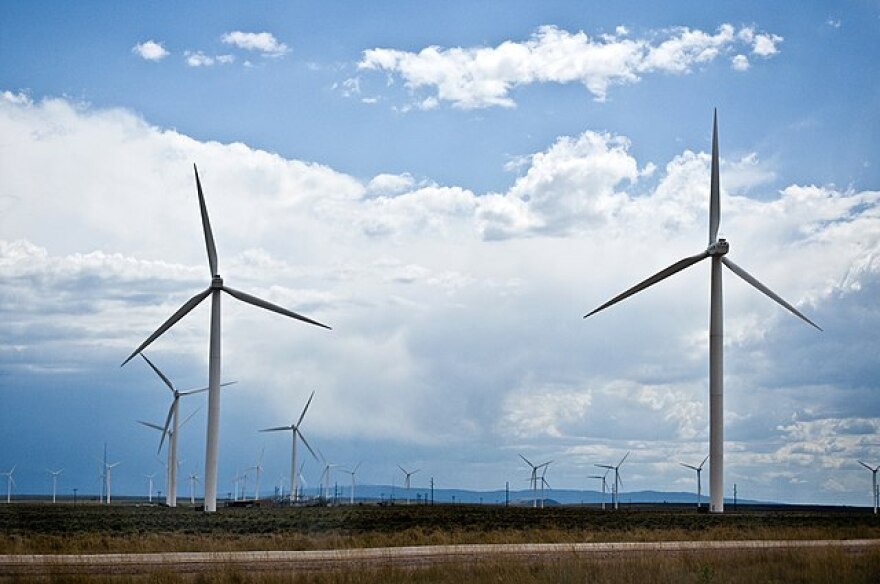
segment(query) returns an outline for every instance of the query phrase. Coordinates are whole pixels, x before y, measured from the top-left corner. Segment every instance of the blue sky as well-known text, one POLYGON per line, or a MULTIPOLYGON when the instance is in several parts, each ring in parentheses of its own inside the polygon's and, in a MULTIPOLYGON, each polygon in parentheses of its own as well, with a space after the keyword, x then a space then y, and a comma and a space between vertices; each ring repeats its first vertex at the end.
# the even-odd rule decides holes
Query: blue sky
MULTIPOLYGON (((725 278, 727 478, 745 497, 856 504, 868 501, 870 475, 855 460, 879 461, 880 400, 877 396, 878 162, 880 86, 873 54, 880 35, 880 8, 876 2, 808 3, 791 12, 761 3, 677 3, 673 8, 643 2, 243 3, 28 3, 0 6, 0 309, 7 324, 0 333, 0 466, 15 468, 20 491, 38 491, 50 485, 45 466, 66 467, 62 485, 88 490, 96 483, 93 457, 105 440, 122 463, 113 482, 126 493, 144 489, 143 474, 157 469, 154 436, 133 420, 162 418, 168 396, 143 363, 117 364, 174 309, 207 282, 190 164, 199 163, 226 281, 335 326, 327 334, 225 302, 224 377, 240 381, 223 396, 220 479, 254 462, 263 447, 271 476, 286 474, 286 439, 256 434, 256 428, 290 423, 313 388, 318 393, 303 430, 329 457, 349 466, 363 459, 362 481, 391 482, 397 464, 420 466, 446 486, 490 489, 528 476, 515 454, 555 459, 553 486, 591 488, 592 463, 608 463, 632 449, 626 487, 687 490, 693 479, 677 462, 699 463, 707 447, 706 345, 708 274, 700 265, 588 322, 579 317, 622 289, 705 244, 711 110, 718 107, 722 161, 723 226, 736 261, 824 326, 819 335, 728 274, 725 278)), ((182 387, 203 385, 206 377, 207 311, 196 311, 152 348, 151 357, 182 387)), ((204 411, 183 434, 185 465, 199 468, 204 454, 204 411)))

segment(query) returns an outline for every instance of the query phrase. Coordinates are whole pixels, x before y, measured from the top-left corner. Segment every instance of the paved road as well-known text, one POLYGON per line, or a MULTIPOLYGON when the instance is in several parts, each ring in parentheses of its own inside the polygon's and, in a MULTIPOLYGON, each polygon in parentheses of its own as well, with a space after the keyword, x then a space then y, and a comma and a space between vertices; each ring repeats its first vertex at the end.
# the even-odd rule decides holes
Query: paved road
POLYGON ((550 544, 502 544, 423 546, 310 551, 210 552, 192 552, 133 554, 55 555, 0 555, 0 576, 66 574, 137 574, 163 570, 178 572, 199 572, 233 568, 250 571, 291 571, 304 572, 356 567, 376 567, 380 566, 413 567, 449 562, 471 562, 488 557, 534 559, 562 556, 593 557, 599 558, 622 554, 702 552, 716 550, 772 550, 818 548, 839 548, 852 552, 880 548, 880 540, 834 540, 778 541, 706 541, 550 544))

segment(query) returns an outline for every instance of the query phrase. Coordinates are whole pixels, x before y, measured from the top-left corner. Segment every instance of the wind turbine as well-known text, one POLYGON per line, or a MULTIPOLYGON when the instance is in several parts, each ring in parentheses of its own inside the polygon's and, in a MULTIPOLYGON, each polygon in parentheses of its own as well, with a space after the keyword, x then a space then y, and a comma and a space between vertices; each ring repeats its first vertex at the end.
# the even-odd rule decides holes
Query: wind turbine
POLYGON ((148 479, 148 502, 152 504, 153 488, 153 479, 155 475, 155 472, 151 474, 144 474, 144 478, 148 479))
POLYGON ((705 463, 706 463, 709 458, 708 454, 707 456, 698 466, 694 466, 680 462, 681 466, 682 466, 696 471, 697 481, 697 509, 699 510, 701 507, 701 472, 705 463))
POLYGON ((549 461, 539 465, 535 465, 532 463, 521 454, 519 454, 520 458, 528 464, 531 467, 530 484, 533 494, 533 508, 537 508, 537 496, 538 480, 537 471, 543 467, 547 466, 553 461, 549 461))
POLYGON ((545 464, 540 477, 541 487, 541 508, 543 509, 545 505, 545 501, 544 490, 545 486, 548 488, 552 488, 546 480, 545 476, 550 464, 549 462, 545 464))
POLYGON ((195 505, 195 500, 194 493, 195 485, 199 480, 199 476, 194 472, 190 472, 188 479, 190 483, 190 499, 191 505, 195 505))
POLYGON ((619 469, 630 454, 629 450, 616 466, 596 464, 595 466, 614 471, 614 482, 612 488, 612 505, 615 510, 619 509, 619 488, 622 484, 622 480, 620 478, 619 469))
POLYGON ((602 491, 601 507, 603 511, 605 510, 606 488, 606 477, 608 472, 607 469, 605 475, 593 475, 589 478, 599 479, 601 483, 601 493, 602 491))
POLYGON ((296 463, 297 443, 299 437, 302 441, 314 458, 318 460, 317 456, 301 432, 300 426, 315 393, 313 390, 300 416, 295 424, 259 430, 262 432, 286 431, 288 430, 292 432, 291 457, 291 474, 290 479, 291 483, 291 505, 297 500, 297 484, 295 478, 296 463))
POLYGON ((253 467, 252 467, 255 471, 256 476, 255 481, 255 492, 254 501, 259 501, 259 486, 260 476, 263 469, 262 464, 263 457, 265 448, 263 447, 257 464, 253 467))
POLYGON ((105 462, 104 469, 104 477, 106 492, 106 504, 109 505, 111 501, 110 489, 111 481, 110 479, 111 475, 110 470, 120 464, 120 462, 109 464, 105 462))
POLYGON ((404 486, 407 492, 406 504, 409 505, 410 503, 410 498, 411 478, 413 474, 420 472, 420 468, 410 472, 405 469, 400 465, 397 467, 404 473, 405 477, 404 486))
POLYGON ((53 495, 52 500, 53 504, 56 503, 56 499, 57 485, 58 476, 63 472, 63 468, 56 471, 52 471, 51 469, 47 469, 47 472, 52 475, 53 485, 53 495))
POLYGON ((7 472, 0 473, 1 474, 7 477, 7 504, 11 503, 11 495, 12 487, 15 483, 13 476, 14 471, 17 465, 13 465, 13 467, 7 472))
MULTIPOLYGON (((163 434, 159 444, 159 448, 157 452, 160 452, 162 447, 165 436, 169 436, 167 455, 166 482, 166 505, 170 507, 176 507, 177 501, 177 476, 181 462, 177 458, 177 438, 180 430, 200 409, 195 410, 180 423, 177 422, 178 411, 177 410, 177 397, 169 410, 169 415, 173 412, 173 430, 168 427, 168 419, 167 417, 165 427, 149 422, 138 420, 138 423, 150 428, 157 430, 163 434)), ((185 393, 180 393, 180 395, 185 395, 185 393)))
POLYGON ((322 486, 322 495, 326 505, 329 503, 329 484, 331 477, 331 470, 339 465, 329 463, 320 451, 321 450, 317 450, 321 460, 324 464, 323 470, 319 482, 322 486))
POLYGON ((346 473, 351 475, 351 484, 350 501, 350 505, 354 505, 355 497, 355 476, 357 471, 362 464, 360 461, 354 468, 353 470, 341 469, 346 473))
POLYGON ((711 258, 711 273, 709 347, 710 471, 710 512, 722 514, 724 509, 723 466, 723 330, 722 265, 804 321, 821 331, 820 327, 775 293, 725 256, 729 250, 729 244, 725 239, 717 237, 720 223, 720 181, 717 130, 717 110, 713 118, 712 159, 711 165, 709 245, 706 250, 696 255, 682 259, 618 295, 584 316, 586 318, 651 286, 676 273, 707 258, 711 258))
MULTIPOLYGON (((177 460, 177 440, 179 425, 179 401, 182 396, 191 395, 208 391, 209 388, 181 391, 177 390, 169 378, 142 352, 141 356, 160 378, 172 393, 173 399, 167 414, 162 436, 157 452, 161 451, 166 435, 169 435, 169 457, 171 470, 168 479, 166 502, 170 507, 176 507, 177 478, 176 465, 172 463, 177 460)), ((220 385, 221 387, 233 384, 236 382, 228 382, 220 385)))
POLYGON ((328 329, 328 326, 249 294, 225 286, 219 274, 217 254, 206 206, 197 170, 194 164, 195 176, 201 216, 212 280, 210 286, 190 299, 170 317, 135 350, 121 365, 124 365, 144 349, 209 296, 211 297, 211 319, 209 349, 209 387, 204 488, 204 511, 209 512, 216 512, 217 467, 220 409, 221 347, 221 292, 225 292, 236 299, 301 321, 328 329))
POLYGON ((878 513, 878 498, 880 498, 880 491, 878 491, 877 474, 880 469, 880 464, 876 467, 872 467, 861 461, 857 461, 864 467, 872 472, 872 495, 873 511, 875 515, 878 513))

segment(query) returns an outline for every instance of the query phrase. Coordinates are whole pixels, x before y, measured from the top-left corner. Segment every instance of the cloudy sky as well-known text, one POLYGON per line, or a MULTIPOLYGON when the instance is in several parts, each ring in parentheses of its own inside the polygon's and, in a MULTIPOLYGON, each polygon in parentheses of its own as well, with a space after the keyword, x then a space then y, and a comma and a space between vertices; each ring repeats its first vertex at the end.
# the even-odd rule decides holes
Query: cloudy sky
MULTIPOLYGON (((868 504, 871 476, 856 460, 880 464, 880 304, 880 81, 874 52, 880 41, 880 7, 875 1, 811 2, 790 13, 761 2, 711 3, 596 2, 150 3, 38 2, 0 4, 0 455, 2 471, 12 466, 21 492, 46 492, 51 484, 46 468, 64 468, 60 490, 94 491, 98 486, 96 457, 108 443, 116 492, 145 492, 144 474, 163 471, 155 455, 158 435, 134 421, 162 421, 171 395, 143 362, 119 363, 175 309, 210 282, 191 165, 198 163, 225 282, 332 325, 328 332, 224 298, 223 377, 239 383, 223 391, 218 491, 225 495, 236 471, 255 464, 264 448, 265 486, 288 472, 288 438, 256 430, 293 422, 313 389, 317 393, 302 430, 332 463, 361 466, 359 481, 401 484, 397 463, 422 469, 412 485, 485 489, 526 487, 527 472, 516 456, 555 461, 546 477, 557 488, 596 488, 594 463, 612 463, 632 450, 623 473, 625 489, 690 490, 694 476, 678 463, 697 464, 708 452, 708 264, 703 263, 585 322, 581 316, 628 286, 706 245, 712 112, 718 108, 722 180, 722 233, 731 243, 730 257, 820 324, 820 334, 734 276, 725 272, 726 495, 796 502, 868 504)), ((181 389, 206 384, 208 305, 199 307, 150 347, 148 354, 181 389)), ((202 395, 183 400, 183 414, 199 410, 181 433, 183 472, 203 473, 206 401, 202 395)), ((304 475, 314 485, 321 468, 310 460, 304 475)))

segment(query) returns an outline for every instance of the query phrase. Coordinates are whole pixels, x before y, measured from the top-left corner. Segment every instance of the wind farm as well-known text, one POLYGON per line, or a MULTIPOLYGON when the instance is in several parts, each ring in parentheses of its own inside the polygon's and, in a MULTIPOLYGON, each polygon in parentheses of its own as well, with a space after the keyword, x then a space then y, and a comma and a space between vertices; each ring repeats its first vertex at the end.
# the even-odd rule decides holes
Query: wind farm
POLYGON ((331 581, 362 572, 364 581, 619 581, 627 573, 636 581, 872 581, 880 568, 879 401, 880 188, 878 87, 871 50, 880 40, 873 4, 811 5, 784 15, 761 4, 690 5, 527 3, 303 5, 227 6, 196 2, 184 7, 127 5, 111 12, 59 4, 48 19, 39 3, 0 8, 0 299, 0 526, 0 574, 50 579, 60 574, 45 555, 64 555, 64 569, 121 576, 260 581, 294 569, 331 581))

